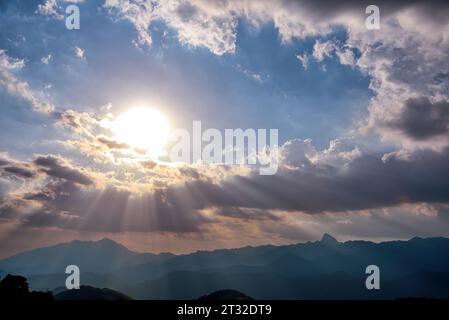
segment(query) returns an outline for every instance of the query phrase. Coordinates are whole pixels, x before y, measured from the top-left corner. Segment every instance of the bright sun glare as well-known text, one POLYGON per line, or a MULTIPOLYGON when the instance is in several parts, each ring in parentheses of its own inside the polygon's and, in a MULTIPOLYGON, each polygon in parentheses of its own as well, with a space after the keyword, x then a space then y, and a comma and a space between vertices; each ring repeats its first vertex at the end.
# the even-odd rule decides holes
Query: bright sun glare
POLYGON ((159 156, 162 152, 164 147, 168 140, 170 127, 168 122, 164 115, 157 110, 145 107, 139 107, 130 110, 119 116, 113 125, 113 130, 119 140, 135 148, 142 149, 144 150, 152 156, 159 156))

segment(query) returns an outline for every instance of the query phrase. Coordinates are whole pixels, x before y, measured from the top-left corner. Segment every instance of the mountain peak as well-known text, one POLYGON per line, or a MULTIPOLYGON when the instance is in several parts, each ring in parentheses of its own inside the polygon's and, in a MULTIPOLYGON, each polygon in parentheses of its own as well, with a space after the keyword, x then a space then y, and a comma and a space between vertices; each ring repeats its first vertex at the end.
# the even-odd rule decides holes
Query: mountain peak
POLYGON ((412 238, 408 241, 419 242, 421 241, 424 240, 423 238, 416 236, 412 238))
POLYGON ((327 233, 324 233, 320 241, 322 243, 328 245, 335 245, 340 243, 334 238, 334 237, 327 233))
POLYGON ((115 241, 108 238, 104 238, 95 242, 109 244, 120 245, 119 243, 115 242, 115 241))
POLYGON ((235 290, 230 289, 227 289, 223 290, 217 291, 207 295, 201 297, 197 300, 252 300, 254 299, 250 297, 245 294, 235 290))
POLYGON ((89 245, 87 246, 98 244, 96 245, 110 246, 121 247, 123 246, 119 243, 115 242, 115 241, 108 238, 102 238, 104 239, 96 240, 73 240, 68 244, 81 245, 89 245))
POLYGON ((124 251, 131 252, 129 249, 120 243, 115 241, 108 238, 103 238, 103 239, 95 241, 93 243, 100 247, 112 249, 116 250, 120 250, 124 251))

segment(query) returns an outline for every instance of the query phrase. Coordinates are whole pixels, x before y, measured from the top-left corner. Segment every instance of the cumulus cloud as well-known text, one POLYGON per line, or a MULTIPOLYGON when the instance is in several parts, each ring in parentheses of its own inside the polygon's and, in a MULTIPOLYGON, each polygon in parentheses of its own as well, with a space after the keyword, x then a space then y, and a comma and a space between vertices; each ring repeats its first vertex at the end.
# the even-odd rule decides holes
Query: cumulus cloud
POLYGON ((215 10, 213 5, 206 2, 196 2, 174 0, 164 1, 140 1, 118 0, 106 0, 104 5, 112 14, 116 14, 119 18, 131 21, 135 27, 138 34, 138 44, 151 46, 152 42, 151 34, 149 29, 153 21, 162 20, 170 27, 174 29, 177 33, 178 38, 181 43, 194 47, 205 47, 215 54, 220 55, 227 53, 231 53, 235 51, 235 39, 236 35, 235 31, 237 23, 236 17, 228 10, 215 10))
POLYGON ((58 5, 57 0, 47 0, 42 4, 38 4, 37 8, 36 13, 46 16, 52 17, 56 19, 62 20, 64 16, 63 15, 60 11, 61 11, 59 6, 58 5))
MULTIPOLYGON (((361 56, 356 62, 357 67, 372 78, 370 86, 375 94, 370 103, 366 122, 362 129, 378 133, 384 141, 391 141, 399 144, 404 148, 409 150, 427 148, 440 149, 449 145, 449 139, 436 139, 425 144, 421 143, 422 137, 411 134, 411 125, 417 130, 422 126, 414 120, 412 115, 417 109, 417 101, 421 99, 422 110, 428 107, 430 112, 426 117, 424 110, 422 119, 424 128, 428 125, 432 114, 435 110, 430 103, 422 103, 426 99, 434 103, 447 101, 449 92, 447 89, 448 79, 440 76, 442 70, 449 68, 448 61, 449 43, 447 39, 449 35, 449 27, 446 21, 437 27, 432 28, 432 35, 425 34, 415 28, 419 25, 428 28, 426 11, 410 8, 384 20, 383 27, 377 32, 366 34, 354 30, 348 40, 349 45, 353 45, 361 52, 361 56), (391 130, 392 124, 402 130, 391 130)), ((447 11, 447 6, 437 7, 438 3, 433 3, 436 10, 447 11)))
MULTIPOLYGON (((270 0, 254 1, 224 0, 218 3, 205 0, 180 0, 158 1, 136 0, 106 0, 103 5, 113 16, 130 21, 135 26, 141 44, 152 45, 150 27, 153 22, 160 20, 164 22, 176 31, 181 42, 194 46, 201 46, 207 48, 217 55, 235 52, 236 30, 237 18, 244 18, 257 27, 263 24, 272 22, 279 32, 282 41, 287 42, 294 38, 303 38, 309 36, 324 35, 332 32, 333 27, 340 25, 354 30, 366 32, 364 21, 366 17, 364 10, 369 3, 351 0, 341 1, 337 4, 331 1, 317 2, 309 0, 297 1, 288 0, 268 1, 270 0)), ((418 12, 422 16, 429 17, 436 8, 443 12, 448 11, 443 1, 432 1, 428 2, 416 1, 381 1, 375 4, 382 8, 382 18, 392 18, 399 19, 402 25, 407 28, 420 28, 405 20, 418 12)), ((443 22, 443 29, 448 26, 443 14, 432 25, 422 21, 428 31, 443 22)), ((389 23, 382 23, 384 27, 389 27, 389 23)))
POLYGON ((162 19, 172 28, 176 30, 180 42, 195 47, 205 47, 215 54, 220 55, 227 53, 233 53, 235 50, 237 18, 230 9, 223 8, 219 5, 203 2, 188 2, 175 0, 158 6, 156 12, 157 16, 162 19))
POLYGON ((331 57, 331 56, 335 50, 335 46, 334 42, 329 40, 329 41, 322 42, 317 40, 314 45, 313 48, 313 57, 319 62, 323 61, 325 57, 331 57))
POLYGON ((403 132, 410 138, 418 140, 427 140, 437 136, 446 135, 449 133, 449 101, 444 101, 432 103, 427 97, 421 97, 407 100, 399 117, 391 122, 391 127, 403 132))
POLYGON ((336 55, 339 59, 340 63, 343 65, 347 65, 351 66, 355 64, 355 59, 353 51, 349 49, 345 48, 346 49, 342 49, 336 50, 336 55))

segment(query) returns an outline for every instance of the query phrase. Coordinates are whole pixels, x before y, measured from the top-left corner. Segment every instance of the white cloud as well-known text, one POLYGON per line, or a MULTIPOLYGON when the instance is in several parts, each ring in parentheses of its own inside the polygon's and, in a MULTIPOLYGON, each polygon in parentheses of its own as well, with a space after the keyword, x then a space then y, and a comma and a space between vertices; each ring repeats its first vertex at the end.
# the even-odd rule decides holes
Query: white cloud
POLYGON ((111 13, 115 13, 120 19, 125 19, 129 21, 133 24, 136 29, 138 33, 138 43, 141 45, 145 45, 149 46, 152 44, 152 40, 151 35, 149 29, 151 23, 153 19, 153 5, 150 1, 146 1, 112 0, 105 0, 104 7, 109 9, 111 13))
POLYGON ((349 49, 345 48, 347 49, 337 49, 335 53, 337 57, 338 57, 341 64, 346 65, 351 65, 351 66, 355 64, 355 58, 353 52, 349 49))
POLYGON ((444 70, 449 70, 449 29, 447 24, 433 30, 431 36, 416 31, 416 27, 420 22, 428 28, 423 17, 413 17, 411 9, 392 17, 384 18, 381 30, 372 33, 368 33, 357 30, 351 30, 347 44, 356 48, 361 52, 361 56, 356 62, 356 66, 372 78, 370 87, 375 93, 368 110, 369 114, 363 127, 363 131, 373 131, 379 133, 383 140, 398 143, 405 149, 417 149, 428 148, 441 149, 449 144, 449 139, 434 139, 430 141, 416 141, 392 129, 388 124, 397 121, 404 113, 407 101, 412 98, 427 97, 432 103, 449 101, 449 77, 444 76, 444 70), (413 19, 414 23, 409 22, 413 19))
POLYGON ((231 53, 235 51, 235 42, 237 19, 229 10, 215 10, 214 7, 220 7, 217 3, 195 2, 174 0, 158 1, 151 2, 139 0, 135 1, 125 0, 106 0, 104 6, 109 9, 111 13, 115 13, 119 18, 131 21, 135 27, 138 34, 138 44, 148 46, 152 44, 152 40, 149 28, 152 22, 156 20, 163 20, 168 26, 176 31, 179 41, 186 45, 194 47, 205 47, 215 54, 220 55, 227 53, 231 53))
POLYGON ((308 53, 304 53, 301 55, 299 54, 296 56, 299 61, 301 62, 304 69, 307 70, 308 66, 309 58, 307 54, 308 53))
POLYGON ((35 110, 41 112, 51 112, 54 108, 50 103, 46 103, 40 96, 40 94, 32 90, 27 82, 19 79, 14 73, 18 70, 22 69, 25 65, 24 60, 19 59, 15 59, 8 56, 4 50, 0 49, 0 86, 4 87, 9 93, 21 97, 30 103, 35 110))
POLYGON ((235 68, 236 70, 242 73, 249 78, 260 84, 264 83, 264 77, 260 74, 256 72, 244 68, 239 64, 235 66, 235 68))
POLYGON ((41 62, 44 64, 49 64, 49 63, 52 59, 53 58, 51 54, 49 54, 46 56, 41 58, 41 62))
POLYGON ((325 57, 331 57, 333 53, 336 49, 336 46, 334 42, 329 40, 329 41, 322 42, 317 40, 314 45, 313 48, 313 57, 319 62, 323 61, 325 57))
POLYGON ((36 13, 46 16, 53 17, 53 18, 62 20, 64 18, 63 14, 60 13, 60 8, 58 5, 56 0, 46 0, 43 4, 39 4, 37 8, 36 13))
POLYGON ((83 49, 79 47, 75 47, 74 50, 75 55, 79 58, 84 60, 85 58, 85 50, 83 50, 83 49))
POLYGON ((227 6, 215 3, 208 3, 200 1, 194 2, 174 0, 165 1, 156 7, 155 13, 158 18, 163 20, 172 28, 176 30, 180 42, 193 47, 203 47, 207 48, 216 55, 221 55, 225 53, 231 53, 235 52, 237 17, 227 6))

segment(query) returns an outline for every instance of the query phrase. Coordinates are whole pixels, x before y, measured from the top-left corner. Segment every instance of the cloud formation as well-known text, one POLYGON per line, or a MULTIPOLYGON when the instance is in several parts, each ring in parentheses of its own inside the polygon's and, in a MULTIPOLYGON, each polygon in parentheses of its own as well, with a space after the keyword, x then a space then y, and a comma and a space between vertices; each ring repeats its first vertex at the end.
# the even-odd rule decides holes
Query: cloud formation
POLYGON ((412 158, 405 160, 392 154, 387 158, 381 155, 365 154, 352 157, 334 147, 326 152, 316 152, 307 142, 293 141, 283 146, 286 157, 296 157, 292 159, 284 158, 283 167, 277 175, 268 177, 252 174, 248 176, 235 175, 220 181, 206 180, 197 175, 192 176, 193 180, 148 192, 138 193, 109 185, 99 188, 93 186, 93 181, 85 174, 65 164, 63 160, 50 156, 36 158, 33 162, 36 172, 43 172, 53 180, 38 188, 23 195, 22 201, 33 201, 39 204, 35 213, 27 216, 28 225, 51 225, 63 228, 113 232, 126 231, 169 231, 178 232, 193 231, 210 222, 203 211, 216 207, 215 214, 246 220, 276 220, 277 216, 269 211, 284 211, 318 214, 333 212, 347 212, 401 206, 407 204, 427 203, 437 205, 449 203, 449 182, 443 178, 448 176, 449 149, 442 153, 429 150, 416 153, 412 158), (298 155, 303 152, 302 161, 298 155), (328 153, 334 153, 333 158, 328 153))
MULTIPOLYGON (((153 28, 161 23, 172 31, 179 42, 189 48, 204 48, 217 57, 238 53, 238 28, 242 21, 256 30, 271 23, 283 44, 291 45, 314 36, 313 48, 296 56, 305 69, 332 59, 361 72, 368 77, 373 95, 363 121, 354 121, 351 135, 355 139, 335 138, 325 150, 316 150, 311 140, 291 139, 282 146, 282 166, 275 177, 262 177, 247 170, 222 166, 176 166, 147 159, 136 150, 114 138, 102 124, 102 115, 71 109, 57 110, 23 78, 21 72, 29 62, 0 48, 0 85, 7 93, 25 100, 35 111, 47 113, 53 117, 57 128, 69 129, 60 143, 70 152, 82 155, 76 165, 65 156, 45 155, 22 161, 2 155, 0 159, 0 218, 14 220, 30 228, 52 228, 99 232, 162 232, 199 234, 204 231, 223 228, 243 230, 256 237, 257 232, 267 232, 285 239, 311 239, 312 232, 327 232, 329 228, 341 233, 354 236, 403 236, 436 230, 441 221, 447 221, 449 140, 449 75, 449 7, 445 1, 381 1, 377 3, 381 10, 381 30, 366 31, 364 8, 372 3, 356 1, 232 1, 180 0, 158 1, 107 0, 94 2, 102 7, 98 10, 119 23, 130 23, 137 33, 135 44, 142 48, 153 46, 153 28), (327 37, 342 27, 345 32, 344 40, 327 37)), ((62 1, 47 0, 38 6, 37 11, 45 19, 61 17, 62 1)), ((241 65, 236 69, 262 85, 266 79, 241 65)), ((71 44, 69 55, 82 59, 86 58, 84 50, 71 44)), ((40 54, 39 63, 57 62, 58 56, 40 54)))
POLYGON ((5 88, 8 92, 29 102, 36 111, 48 113, 54 109, 53 105, 44 101, 39 95, 38 93, 32 90, 27 82, 20 79, 14 74, 25 66, 25 60, 11 58, 4 50, 0 48, 0 87, 5 88))
POLYGON ((93 180, 83 173, 78 170, 69 167, 68 163, 63 163, 62 159, 52 156, 39 156, 32 162, 36 165, 49 176, 62 179, 83 185, 93 185, 93 180))
POLYGON ((392 121, 391 126, 403 132, 412 139, 421 140, 427 140, 437 136, 448 135, 449 131, 449 101, 444 101, 432 103, 427 97, 421 97, 407 100, 398 119, 392 121))

